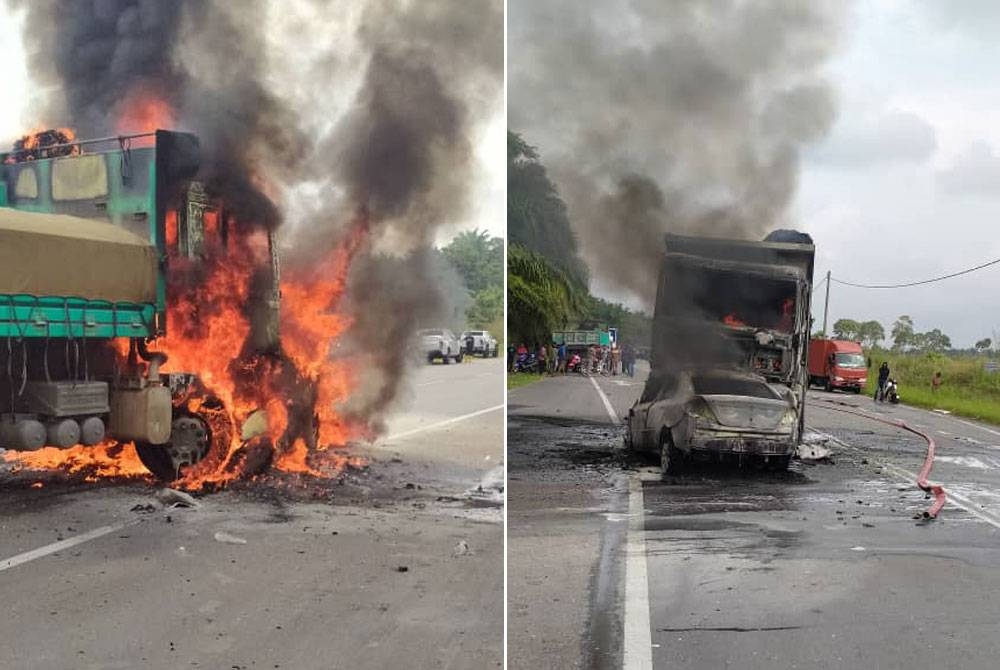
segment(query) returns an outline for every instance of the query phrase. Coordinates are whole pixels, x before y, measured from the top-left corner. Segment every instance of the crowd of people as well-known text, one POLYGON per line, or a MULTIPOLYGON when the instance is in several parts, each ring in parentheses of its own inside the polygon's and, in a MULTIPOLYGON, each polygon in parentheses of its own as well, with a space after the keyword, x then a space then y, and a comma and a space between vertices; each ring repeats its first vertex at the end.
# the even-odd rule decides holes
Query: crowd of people
POLYGON ((636 350, 628 344, 619 347, 617 343, 609 345, 591 345, 581 350, 577 348, 571 351, 564 343, 551 342, 531 349, 523 343, 517 346, 509 345, 507 351, 507 364, 509 372, 530 372, 553 375, 574 372, 614 376, 635 376, 636 350))

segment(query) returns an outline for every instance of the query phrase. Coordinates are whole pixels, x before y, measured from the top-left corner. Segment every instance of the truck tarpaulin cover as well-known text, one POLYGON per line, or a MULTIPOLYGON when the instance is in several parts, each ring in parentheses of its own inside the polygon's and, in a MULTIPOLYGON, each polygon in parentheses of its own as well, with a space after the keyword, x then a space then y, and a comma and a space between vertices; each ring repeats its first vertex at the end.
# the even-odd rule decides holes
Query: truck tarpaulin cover
POLYGON ((38 296, 61 296, 118 302, 156 303, 156 250, 146 240, 110 223, 63 215, 32 213, 0 207, 0 294, 28 294, 38 296))

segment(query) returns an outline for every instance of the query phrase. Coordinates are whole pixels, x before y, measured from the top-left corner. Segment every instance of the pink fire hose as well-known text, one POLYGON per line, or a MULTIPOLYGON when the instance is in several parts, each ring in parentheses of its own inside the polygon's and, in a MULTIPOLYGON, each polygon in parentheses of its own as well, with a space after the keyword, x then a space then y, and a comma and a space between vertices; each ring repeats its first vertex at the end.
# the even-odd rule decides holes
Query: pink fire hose
MULTIPOLYGON (((901 420, 887 419, 875 416, 862 411, 854 411, 840 407, 830 407, 831 410, 855 415, 899 428, 922 437, 926 441, 928 446, 924 462, 916 481, 917 486, 926 493, 934 496, 935 502, 922 515, 924 519, 935 519, 946 502, 946 493, 941 485, 929 483, 928 478, 932 469, 935 453, 935 442, 931 436, 921 431, 911 427, 901 420)), ((826 403, 843 405, 847 407, 855 407, 846 403, 827 400, 826 403)))

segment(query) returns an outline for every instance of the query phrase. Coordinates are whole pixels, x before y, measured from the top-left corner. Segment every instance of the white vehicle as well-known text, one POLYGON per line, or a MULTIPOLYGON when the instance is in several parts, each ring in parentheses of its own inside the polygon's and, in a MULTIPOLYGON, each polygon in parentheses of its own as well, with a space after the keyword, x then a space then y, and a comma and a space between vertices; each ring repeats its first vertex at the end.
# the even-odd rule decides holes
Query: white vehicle
POLYGON ((464 352, 462 344, 455 336, 453 332, 447 329, 425 329, 417 332, 421 341, 422 349, 428 361, 432 363, 435 359, 441 359, 444 364, 448 364, 453 360, 458 363, 462 363, 464 352))
POLYGON ((663 474, 672 474, 692 459, 716 460, 734 456, 742 462, 746 459, 757 459, 773 469, 786 469, 799 441, 797 397, 788 387, 770 384, 761 376, 740 371, 707 370, 653 375, 647 383, 642 397, 630 410, 627 419, 627 444, 632 450, 659 453, 663 474))
POLYGON ((482 330, 470 330, 462 333, 460 337, 460 342, 467 354, 469 353, 468 344, 470 338, 472 338, 472 346, 471 353, 486 357, 496 357, 498 354, 498 341, 488 331, 482 330))

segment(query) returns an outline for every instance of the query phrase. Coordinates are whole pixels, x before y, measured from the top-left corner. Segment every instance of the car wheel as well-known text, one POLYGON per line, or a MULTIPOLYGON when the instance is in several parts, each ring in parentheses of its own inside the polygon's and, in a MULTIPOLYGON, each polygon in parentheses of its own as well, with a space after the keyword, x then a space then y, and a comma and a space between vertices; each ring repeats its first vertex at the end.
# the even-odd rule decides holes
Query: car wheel
POLYGON ((660 464, 663 477, 664 476, 677 474, 682 469, 683 465, 684 454, 674 444, 672 438, 668 429, 661 432, 660 445, 660 464))
POLYGON ((464 358, 464 354, 460 353, 455 357, 455 362, 458 363, 462 363, 464 358))
POLYGON ((770 456, 765 467, 769 470, 777 472, 786 471, 790 464, 792 456, 790 455, 783 456, 770 456))
POLYGON ((448 352, 443 353, 442 356, 442 362, 445 366, 446 365, 450 364, 450 350, 449 348, 448 352))

